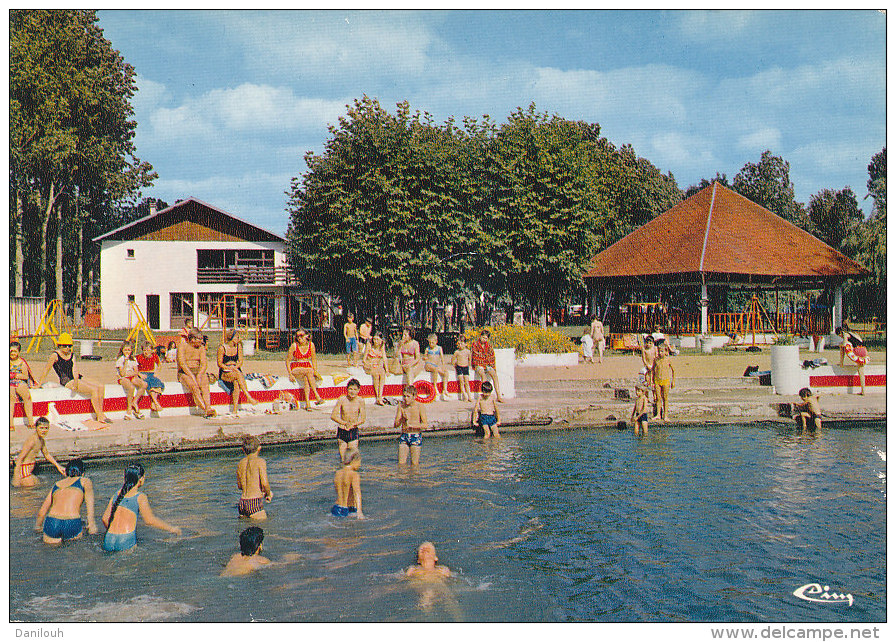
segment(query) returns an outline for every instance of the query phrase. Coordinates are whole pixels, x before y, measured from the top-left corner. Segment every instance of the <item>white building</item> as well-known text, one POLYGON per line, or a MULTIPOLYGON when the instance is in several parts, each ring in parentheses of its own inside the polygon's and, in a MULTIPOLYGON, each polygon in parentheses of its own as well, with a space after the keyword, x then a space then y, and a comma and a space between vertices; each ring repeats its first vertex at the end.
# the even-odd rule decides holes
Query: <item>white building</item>
POLYGON ((316 294, 313 320, 310 310, 308 292, 300 290, 287 265, 284 238, 244 221, 197 199, 190 197, 158 212, 151 208, 150 215, 92 239, 100 244, 100 284, 103 327, 114 329, 134 327, 137 317, 129 302, 135 302, 144 315, 149 326, 155 330, 180 330, 186 318, 191 318, 196 326, 212 328, 229 327, 282 330, 298 327, 329 327, 329 311, 325 297, 316 294))

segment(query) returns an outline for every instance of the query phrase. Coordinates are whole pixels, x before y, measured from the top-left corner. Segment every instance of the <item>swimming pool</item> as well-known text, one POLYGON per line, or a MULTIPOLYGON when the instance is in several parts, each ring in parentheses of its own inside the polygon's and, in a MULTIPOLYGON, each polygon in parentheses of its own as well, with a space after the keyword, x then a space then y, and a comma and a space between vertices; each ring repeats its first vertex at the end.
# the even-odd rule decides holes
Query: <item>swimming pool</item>
MULTIPOLYGON (((140 525, 136 550, 112 555, 101 552, 99 535, 51 549, 33 529, 34 516, 48 488, 46 481, 39 489, 10 491, 10 619, 25 621, 618 621, 626 622, 729 621, 884 621, 885 609, 886 432, 883 423, 824 429, 816 438, 771 424, 651 427, 651 436, 638 440, 628 432, 600 429, 509 433, 489 444, 464 436, 426 437, 419 471, 397 468, 394 441, 362 441, 362 488, 366 521, 342 520, 328 515, 334 498, 335 442, 263 450, 275 496, 265 523, 265 554, 273 560, 298 552, 300 561, 239 578, 218 577, 247 522, 236 519, 235 452, 146 460, 146 489, 155 513, 185 529, 181 538, 140 525), (423 584, 401 579, 402 570, 414 561, 416 546, 424 539, 434 541, 440 558, 456 575, 443 584, 423 584), (809 602, 792 595, 799 587, 815 582, 854 596, 853 605, 809 602)), ((125 462, 89 465, 100 513, 121 482, 125 462)))

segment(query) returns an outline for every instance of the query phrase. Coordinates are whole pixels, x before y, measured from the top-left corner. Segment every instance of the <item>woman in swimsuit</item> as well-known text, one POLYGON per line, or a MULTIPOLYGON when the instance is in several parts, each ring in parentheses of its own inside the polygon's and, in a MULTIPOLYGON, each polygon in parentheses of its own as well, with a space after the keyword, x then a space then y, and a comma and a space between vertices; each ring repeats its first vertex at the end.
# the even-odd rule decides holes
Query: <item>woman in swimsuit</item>
POLYGON ((848 358, 857 368, 861 390, 858 394, 865 395, 865 378, 864 367, 869 361, 868 353, 862 339, 845 325, 835 329, 835 333, 842 338, 842 343, 840 347, 840 367, 844 367, 844 358, 848 358))
POLYGON ((363 357, 362 363, 366 372, 371 375, 376 397, 375 404, 381 406, 386 405, 383 396, 384 380, 388 371, 388 359, 386 355, 385 343, 380 332, 377 332, 373 337, 369 346, 363 357))
POLYGON ((154 515, 145 494, 138 491, 145 483, 145 472, 143 467, 138 461, 128 465, 125 472, 124 483, 118 493, 111 498, 102 518, 103 523, 107 529, 103 543, 103 549, 110 552, 127 550, 137 544, 136 529, 137 515, 141 516, 145 524, 180 536, 181 528, 171 525, 154 515))
POLYGON ((447 401, 448 370, 444 363, 444 353, 442 347, 438 345, 438 338, 435 333, 431 333, 428 337, 428 346, 425 350, 424 356, 425 368, 431 375, 431 381, 435 389, 438 390, 437 382, 440 375, 442 379, 442 383, 441 400, 447 401))
POLYGON ((133 344, 127 340, 120 345, 119 357, 115 364, 119 375, 118 382, 126 392, 127 408, 124 417, 125 421, 134 418, 143 420, 144 416, 138 409, 139 398, 147 391, 148 385, 139 373, 139 364, 133 353, 133 344))
POLYGON ((250 404, 254 406, 259 403, 249 392, 241 368, 243 357, 242 346, 239 335, 234 329, 225 330, 225 341, 217 350, 217 362, 219 369, 219 380, 231 389, 231 412, 236 413, 238 409, 240 394, 244 395, 250 404))
POLYGON ((412 338, 412 328, 406 327, 403 331, 400 341, 396 349, 400 363, 403 378, 402 383, 406 385, 410 384, 422 368, 422 361, 419 343, 412 338))
POLYGON ((94 514, 94 492, 91 480, 83 476, 84 466, 82 459, 73 459, 67 463, 65 470, 66 477, 55 483, 45 499, 38 513, 34 529, 43 531, 43 542, 50 544, 57 544, 63 541, 79 539, 83 533, 83 525, 80 513, 82 505, 86 505, 88 533, 93 534, 98 532, 94 514))
POLYGON ((211 403, 207 371, 208 363, 202 336, 198 330, 194 328, 190 330, 186 343, 182 341, 179 345, 177 352, 178 380, 192 395, 195 405, 202 410, 207 418, 216 416, 216 412, 211 403))
POLYGON ((75 362, 72 349, 73 341, 70 333, 61 333, 57 339, 57 349, 51 354, 46 367, 38 382, 38 388, 42 386, 51 368, 55 371, 59 378, 61 385, 79 394, 90 397, 92 407, 98 421, 112 424, 111 420, 106 417, 103 411, 104 399, 104 385, 83 379, 75 362))
POLYGON ((315 346, 303 329, 299 328, 295 334, 295 339, 288 349, 286 357, 286 368, 291 382, 295 383, 297 378, 301 379, 303 384, 305 403, 305 409, 311 412, 310 399, 310 391, 316 398, 315 405, 324 404, 317 390, 317 360, 315 346))

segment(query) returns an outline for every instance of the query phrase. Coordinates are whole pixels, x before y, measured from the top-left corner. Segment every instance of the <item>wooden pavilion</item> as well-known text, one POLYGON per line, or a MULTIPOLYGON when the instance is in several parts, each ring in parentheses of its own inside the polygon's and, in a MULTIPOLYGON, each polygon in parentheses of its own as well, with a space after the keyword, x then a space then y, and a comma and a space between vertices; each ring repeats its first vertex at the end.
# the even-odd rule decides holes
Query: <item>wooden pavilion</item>
POLYGON ((779 291, 825 290, 825 310, 814 310, 807 303, 805 311, 769 312, 764 315, 777 332, 802 332, 826 335, 842 322, 842 287, 844 280, 869 274, 865 268, 803 230, 721 184, 715 182, 594 256, 584 277, 588 291, 589 312, 597 311, 599 302, 617 315, 620 303, 630 305, 626 329, 611 314, 609 322, 615 332, 645 332, 656 326, 675 335, 742 333, 748 311, 728 312, 726 303, 729 290, 770 290, 779 291), (624 296, 634 292, 651 294, 640 315, 624 296), (657 299, 675 301, 690 300, 699 304, 699 310, 677 310, 657 299), (611 295, 601 301, 600 293, 611 295))

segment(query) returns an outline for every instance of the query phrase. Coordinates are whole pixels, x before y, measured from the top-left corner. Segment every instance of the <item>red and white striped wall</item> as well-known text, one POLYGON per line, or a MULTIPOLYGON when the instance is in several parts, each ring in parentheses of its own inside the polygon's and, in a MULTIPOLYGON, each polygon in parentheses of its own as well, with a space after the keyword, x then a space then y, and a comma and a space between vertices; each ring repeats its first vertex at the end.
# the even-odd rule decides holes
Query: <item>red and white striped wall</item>
MULTIPOLYGON (((809 386, 813 391, 818 390, 830 394, 858 394, 861 390, 856 367, 829 365, 809 370, 809 386)), ((883 363, 879 365, 869 364, 864 367, 865 379, 865 389, 868 394, 880 394, 886 392, 886 367, 883 363)))
MULTIPOLYGON (((93 418, 91 400, 62 387, 30 389, 35 417, 49 415, 51 403, 60 416, 80 421, 93 418)), ((352 377, 357 378, 361 384, 361 396, 365 398, 376 398, 371 377, 359 369, 350 368, 351 375, 324 376, 318 383, 317 391, 327 405, 333 406, 337 398, 345 393, 345 382, 352 377)), ((151 416, 165 417, 203 414, 193 403, 192 395, 181 383, 168 381, 160 398, 161 411, 151 416)), ((269 409, 271 403, 284 391, 291 392, 300 403, 304 403, 304 390, 285 376, 280 376, 271 387, 265 389, 259 380, 247 380, 247 386, 253 397, 262 403, 260 409, 269 409)), ((114 421, 122 419, 126 409, 126 395, 121 385, 105 385, 104 413, 114 421)), ((220 416, 230 411, 231 395, 217 382, 210 385, 211 402, 220 416)), ((418 400, 428 403, 437 399, 438 393, 431 383, 429 373, 424 371, 415 379, 414 384, 418 391, 418 400)), ((390 374, 384 383, 384 397, 400 397, 402 393, 402 377, 390 374)), ((452 371, 447 387, 448 394, 457 394, 459 386, 452 371)), ((150 397, 143 394, 137 406, 148 415, 150 406, 150 397)), ((25 418, 22 402, 16 402, 15 417, 21 419, 25 418)), ((479 392, 481 382, 471 379, 470 386, 473 392, 479 392)), ((243 407, 250 407, 243 397, 240 402, 243 407)), ((441 379, 438 383, 438 392, 442 390, 441 379)))

